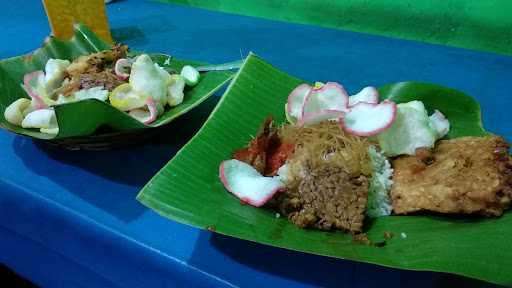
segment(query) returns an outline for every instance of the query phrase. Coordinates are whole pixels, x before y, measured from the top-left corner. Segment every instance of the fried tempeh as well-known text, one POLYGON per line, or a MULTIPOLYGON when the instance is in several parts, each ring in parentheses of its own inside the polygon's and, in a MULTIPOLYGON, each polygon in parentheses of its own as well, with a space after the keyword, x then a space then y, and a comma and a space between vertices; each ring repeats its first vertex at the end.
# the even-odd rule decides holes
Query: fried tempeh
POLYGON ((486 137, 466 137, 440 141, 433 151, 421 150, 417 151, 416 156, 398 157, 393 163, 395 173, 393 178, 394 184, 391 191, 393 209, 396 214, 407 214, 422 211, 430 211, 444 213, 480 214, 486 216, 499 216, 509 207, 512 197, 512 159, 508 153, 508 145, 503 138, 496 136, 486 137))

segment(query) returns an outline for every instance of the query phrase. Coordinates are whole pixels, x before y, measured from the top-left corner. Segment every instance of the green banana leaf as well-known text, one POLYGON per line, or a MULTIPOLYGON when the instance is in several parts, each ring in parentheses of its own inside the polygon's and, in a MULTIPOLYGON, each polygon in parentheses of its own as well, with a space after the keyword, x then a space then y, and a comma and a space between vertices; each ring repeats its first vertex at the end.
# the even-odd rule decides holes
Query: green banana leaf
MULTIPOLYGON (((506 213, 500 218, 485 219, 432 216, 390 216, 368 221, 365 229, 371 241, 383 244, 385 231, 393 233, 394 237, 385 241, 385 245, 365 245, 354 242, 352 236, 341 232, 329 232, 299 229, 286 219, 276 217, 274 212, 241 204, 235 197, 226 191, 219 180, 218 172, 220 161, 231 158, 234 149, 244 146, 258 130, 263 120, 271 113, 278 122, 285 122, 284 107, 289 92, 303 81, 278 70, 254 55, 250 54, 211 116, 198 133, 140 192, 137 199, 160 214, 176 221, 230 236, 293 250, 405 269, 449 272, 501 284, 512 283, 509 264, 512 260, 512 251, 509 247, 512 237, 512 213, 506 213)), ((487 134, 481 124, 479 104, 470 97, 458 91, 432 84, 413 82, 404 82, 380 88, 381 96, 399 102, 421 99, 429 109, 437 108, 445 114, 453 125, 449 137, 487 134)))
MULTIPOLYGON (((48 59, 55 58, 72 60, 79 56, 96 52, 110 48, 110 45, 101 40, 85 26, 80 24, 75 26, 75 34, 73 38, 67 41, 62 40, 52 37, 47 38, 44 45, 29 55, 15 57, 0 61, 0 107, 1 111, 0 126, 16 133, 25 135, 40 139, 60 139, 70 137, 85 136, 93 134, 98 127, 105 126, 109 127, 116 131, 128 131, 161 126, 166 124, 200 104, 231 79, 234 73, 227 71, 213 71, 202 73, 200 82, 192 88, 186 90, 183 103, 166 111, 153 124, 145 125, 125 113, 102 101, 92 99, 55 106, 55 110, 60 130, 58 135, 41 134, 38 130, 26 129, 8 123, 3 116, 3 112, 7 106, 17 99, 28 96, 20 86, 24 75, 29 72, 43 69, 48 59)), ((153 61, 164 67, 168 67, 178 71, 185 65, 201 65, 202 63, 192 61, 172 59, 168 65, 164 64, 169 56, 161 54, 150 54, 153 61)))

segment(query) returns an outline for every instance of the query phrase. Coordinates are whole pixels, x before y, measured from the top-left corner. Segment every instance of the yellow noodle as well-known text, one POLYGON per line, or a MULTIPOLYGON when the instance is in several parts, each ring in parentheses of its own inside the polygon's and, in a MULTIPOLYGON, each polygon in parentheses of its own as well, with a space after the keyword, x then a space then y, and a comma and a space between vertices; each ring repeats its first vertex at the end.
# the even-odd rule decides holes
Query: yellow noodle
MULTIPOLYGON (((299 180, 301 171, 308 170, 314 170, 321 167, 330 166, 340 167, 348 173, 356 177, 362 174, 367 176, 371 175, 371 164, 368 152, 370 141, 366 138, 355 136, 344 132, 341 128, 338 123, 331 121, 324 121, 324 122, 306 127, 299 127, 292 125, 285 125, 280 128, 279 133, 284 141, 296 144, 295 152, 288 158, 287 162, 289 166, 290 176, 290 181, 295 182, 293 179, 299 180)), ((289 185, 294 186, 293 183, 288 183, 289 185)))

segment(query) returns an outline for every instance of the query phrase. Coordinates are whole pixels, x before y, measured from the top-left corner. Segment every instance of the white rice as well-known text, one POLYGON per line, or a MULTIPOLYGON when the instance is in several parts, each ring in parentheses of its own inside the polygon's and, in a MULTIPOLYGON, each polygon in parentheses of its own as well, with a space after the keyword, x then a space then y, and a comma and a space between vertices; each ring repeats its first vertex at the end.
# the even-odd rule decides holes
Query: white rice
POLYGON ((389 192, 393 183, 392 179, 393 171, 389 162, 383 154, 376 150, 374 146, 371 146, 368 150, 373 170, 372 177, 369 188, 366 215, 373 218, 391 215, 392 207, 389 192))

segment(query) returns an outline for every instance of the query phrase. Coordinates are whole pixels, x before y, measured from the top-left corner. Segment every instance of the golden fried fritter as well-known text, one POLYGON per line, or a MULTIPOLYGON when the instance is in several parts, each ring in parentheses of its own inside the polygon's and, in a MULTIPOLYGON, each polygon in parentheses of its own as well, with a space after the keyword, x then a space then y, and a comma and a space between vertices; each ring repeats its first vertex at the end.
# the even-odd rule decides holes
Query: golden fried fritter
POLYGON ((466 137, 440 141, 433 151, 419 150, 415 156, 400 157, 393 161, 394 171, 393 184, 391 193, 393 209, 396 214, 406 214, 421 211, 430 211, 444 213, 480 214, 486 216, 499 216, 509 207, 512 197, 512 159, 508 153, 508 144, 500 137, 494 136, 486 137, 466 137))

